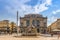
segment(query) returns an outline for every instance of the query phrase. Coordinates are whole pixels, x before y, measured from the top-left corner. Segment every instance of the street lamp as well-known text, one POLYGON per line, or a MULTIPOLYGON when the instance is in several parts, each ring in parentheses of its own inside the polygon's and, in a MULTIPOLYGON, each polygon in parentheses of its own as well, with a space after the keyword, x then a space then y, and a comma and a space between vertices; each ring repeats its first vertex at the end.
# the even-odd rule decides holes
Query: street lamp
POLYGON ((18 31, 18 10, 17 13, 17 36, 19 32, 18 31))

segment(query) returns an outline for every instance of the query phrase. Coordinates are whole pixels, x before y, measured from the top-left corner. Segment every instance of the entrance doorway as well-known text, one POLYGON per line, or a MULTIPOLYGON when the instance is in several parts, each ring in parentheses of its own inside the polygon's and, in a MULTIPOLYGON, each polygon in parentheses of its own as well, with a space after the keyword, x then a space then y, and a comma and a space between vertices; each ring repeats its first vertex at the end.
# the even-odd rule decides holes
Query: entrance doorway
POLYGON ((37 31, 39 34, 40 31, 38 27, 37 31))

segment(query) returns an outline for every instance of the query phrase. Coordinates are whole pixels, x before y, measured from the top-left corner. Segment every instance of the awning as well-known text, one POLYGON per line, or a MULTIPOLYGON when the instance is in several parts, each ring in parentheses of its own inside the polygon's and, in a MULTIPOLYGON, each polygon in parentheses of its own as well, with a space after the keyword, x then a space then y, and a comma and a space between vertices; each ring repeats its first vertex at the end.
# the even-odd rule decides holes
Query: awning
POLYGON ((54 31, 60 31, 59 29, 53 29, 55 30, 51 30, 54 31))

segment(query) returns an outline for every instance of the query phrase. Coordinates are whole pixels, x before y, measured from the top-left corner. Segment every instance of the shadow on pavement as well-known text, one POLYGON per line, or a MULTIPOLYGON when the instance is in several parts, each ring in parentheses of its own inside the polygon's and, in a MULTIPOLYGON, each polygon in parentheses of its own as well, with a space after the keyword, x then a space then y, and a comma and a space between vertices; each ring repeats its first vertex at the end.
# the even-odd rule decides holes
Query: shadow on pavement
POLYGON ((14 36, 12 37, 21 38, 40 38, 37 36, 14 36))

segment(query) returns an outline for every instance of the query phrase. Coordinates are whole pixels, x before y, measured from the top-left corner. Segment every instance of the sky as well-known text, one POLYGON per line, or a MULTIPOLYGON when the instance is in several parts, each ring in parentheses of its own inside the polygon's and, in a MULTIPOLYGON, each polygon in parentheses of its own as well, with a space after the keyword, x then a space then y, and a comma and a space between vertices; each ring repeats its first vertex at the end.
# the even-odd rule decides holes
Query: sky
MULTIPOLYGON (((59 18, 60 18, 60 0, 0 0, 0 21, 3 20, 8 20, 12 22, 12 21, 16 23, 16 14, 18 10, 19 16, 20 17, 22 17, 27 14, 40 14, 44 16, 45 18, 47 15, 48 20, 47 18, 47 24, 48 26, 52 24, 54 22, 59 18)), ((20 20, 20 19, 19 18, 19 20, 20 20)))

